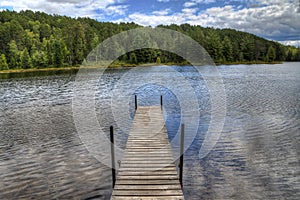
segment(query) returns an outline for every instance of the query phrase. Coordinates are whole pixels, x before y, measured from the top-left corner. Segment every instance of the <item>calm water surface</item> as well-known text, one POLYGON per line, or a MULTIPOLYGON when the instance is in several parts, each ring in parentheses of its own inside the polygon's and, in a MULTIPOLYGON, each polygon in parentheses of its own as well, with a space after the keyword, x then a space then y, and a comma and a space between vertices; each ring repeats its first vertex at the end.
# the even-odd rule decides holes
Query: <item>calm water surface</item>
MULTIPOLYGON (((210 121, 210 97, 204 81, 192 67, 171 67, 186 77, 194 88, 199 101, 200 121, 198 132, 194 141, 185 154, 184 173, 184 196, 189 199, 299 199, 300 193, 300 86, 300 63, 286 63, 277 65, 252 65, 218 66, 225 85, 227 100, 227 111, 224 129, 216 146, 205 159, 199 159, 198 154, 210 121)), ((72 105, 73 89, 76 73, 60 74, 54 74, 49 75, 25 76, 16 75, 0 78, 0 199, 109 199, 111 194, 111 170, 92 156, 82 143, 77 133, 73 118, 72 105)), ((107 132, 110 125, 116 125, 116 143, 124 149, 128 135, 123 133, 118 127, 110 110, 110 103, 111 91, 122 75, 130 69, 108 69, 99 81, 97 86, 95 106, 98 120, 103 124, 103 129, 107 132)), ((159 95, 164 95, 166 124, 170 140, 176 135, 180 122, 180 105, 175 95, 167 89, 156 85, 149 84, 134 91, 139 97, 139 105, 159 105, 159 95)), ((180 86, 172 71, 168 72, 164 70, 164 76, 180 86)), ((130 117, 133 118, 133 98, 131 98, 130 107, 130 117)), ((129 80, 123 84, 129 84, 135 80, 129 80)), ((156 70, 162 67, 151 67, 156 70)), ((83 81, 82 87, 86 86, 83 81)))

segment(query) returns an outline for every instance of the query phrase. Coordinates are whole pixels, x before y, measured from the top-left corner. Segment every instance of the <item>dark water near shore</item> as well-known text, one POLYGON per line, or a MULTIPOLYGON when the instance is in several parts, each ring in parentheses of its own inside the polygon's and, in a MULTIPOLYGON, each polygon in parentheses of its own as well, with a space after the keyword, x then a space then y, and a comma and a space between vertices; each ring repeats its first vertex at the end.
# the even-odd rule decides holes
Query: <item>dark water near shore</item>
MULTIPOLYGON (((171 67, 186 76, 195 89, 199 102, 200 120, 199 129, 195 139, 185 154, 184 173, 184 194, 187 199, 299 199, 300 191, 300 63, 285 63, 277 65, 244 65, 222 66, 218 67, 223 78, 227 99, 227 110, 224 129, 214 149, 203 159, 199 159, 198 154, 210 121, 210 97, 204 81, 195 71, 192 67, 171 67)), ((0 199, 109 199, 111 194, 111 169, 98 161, 83 145, 77 132, 73 118, 72 104, 73 90, 76 73, 64 73, 6 77, 0 81, 0 199)), ((95 107, 98 120, 103 124, 103 128, 106 133, 110 125, 114 124, 116 128, 116 143, 121 147, 125 146, 127 136, 118 128, 110 111, 110 93, 114 86, 130 68, 125 69, 110 69, 106 71, 97 86, 95 107)), ((166 122, 169 136, 172 140, 180 124, 180 103, 173 93, 164 88, 150 84, 137 90, 140 105, 159 105, 159 95, 164 94, 164 99, 166 122)), ((163 76, 167 77, 180 86, 172 72, 164 72, 163 76)), ((133 98, 131 98, 130 106, 131 118, 133 115, 133 98)), ((130 85, 133 80, 129 80, 123 83, 130 85)), ((161 67, 150 67, 157 70, 161 67)))

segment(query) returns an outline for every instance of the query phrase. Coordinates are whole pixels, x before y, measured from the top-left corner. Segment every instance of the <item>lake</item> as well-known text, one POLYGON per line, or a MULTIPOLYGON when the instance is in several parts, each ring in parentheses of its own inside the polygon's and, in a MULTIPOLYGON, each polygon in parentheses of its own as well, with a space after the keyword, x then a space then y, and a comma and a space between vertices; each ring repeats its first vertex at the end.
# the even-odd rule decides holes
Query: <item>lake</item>
MULTIPOLYGON (((161 75, 173 83, 182 94, 187 92, 175 76, 174 71, 181 73, 194 89, 199 105, 199 127, 194 139, 185 153, 184 162, 183 190, 186 199, 298 199, 300 195, 300 92, 300 63, 285 63, 273 65, 239 65, 217 66, 224 81, 226 96, 226 114, 224 127, 218 142, 206 157, 199 159, 199 152, 209 126, 211 115, 211 104, 209 92, 204 80, 192 66, 154 66, 147 69, 162 71, 161 75)), ((109 199, 112 191, 111 169, 97 159, 84 145, 77 131, 73 115, 72 99, 74 95, 73 90, 76 78, 76 71, 64 73, 60 72, 1 75, 0 88, 0 199, 109 199)), ((128 135, 127 130, 134 115, 134 96, 130 94, 128 105, 128 119, 122 124, 118 124, 110 108, 111 104, 112 91, 117 84, 123 84, 121 88, 128 88, 135 80, 134 76, 125 81, 119 81, 131 68, 122 68, 118 69, 107 69, 95 86, 95 108, 97 119, 102 125, 102 129, 108 136, 109 126, 114 125, 117 145, 121 148, 125 147, 128 135)), ((167 88, 159 85, 147 84, 138 88, 134 92, 138 97, 139 105, 159 105, 160 95, 164 96, 164 112, 166 124, 170 140, 174 137, 180 127, 181 113, 181 106, 175 94, 167 88)), ((86 80, 97 75, 87 71, 86 80)), ((81 81, 81 88, 87 87, 86 82, 81 81)), ((112 105, 116 110, 120 106, 117 102, 112 105)), ((175 145, 173 149, 175 154, 178 150, 175 145)), ((122 155, 117 155, 118 159, 122 160, 122 155)), ((202 69, 209 71, 209 66, 202 69)))

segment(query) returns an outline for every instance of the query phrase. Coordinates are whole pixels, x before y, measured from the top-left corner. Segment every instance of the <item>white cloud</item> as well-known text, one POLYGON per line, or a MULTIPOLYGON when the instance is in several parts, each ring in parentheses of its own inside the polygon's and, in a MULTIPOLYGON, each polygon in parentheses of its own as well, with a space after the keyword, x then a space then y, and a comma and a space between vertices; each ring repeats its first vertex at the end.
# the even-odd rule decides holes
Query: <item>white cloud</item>
POLYGON ((185 7, 192 7, 198 4, 194 2, 186 2, 182 5, 185 7))
POLYGON ((201 4, 208 4, 216 2, 218 0, 192 0, 193 2, 201 4))
POLYGON ((182 12, 186 14, 191 14, 196 13, 198 9, 196 8, 186 8, 182 9, 182 12))
POLYGON ((236 10, 231 6, 227 6, 220 8, 211 8, 202 13, 202 25, 208 25, 217 27, 222 28, 232 28, 241 30, 271 38, 278 37, 277 39, 278 41, 280 36, 289 36, 298 35, 300 28, 300 13, 297 13, 296 8, 292 3, 288 3, 282 4, 276 5, 273 4, 261 7, 255 8, 245 8, 241 10, 236 10))
POLYGON ((105 13, 108 15, 112 15, 114 16, 118 15, 122 16, 120 15, 125 15, 126 12, 128 8, 128 5, 111 5, 113 6, 109 6, 105 9, 105 13))
POLYGON ((11 7, 16 11, 27 10, 40 11, 48 13, 53 14, 65 15, 75 17, 89 17, 93 18, 98 19, 106 15, 124 15, 126 11, 128 6, 124 5, 114 5, 117 3, 121 3, 125 0, 105 0, 97 1, 91 0, 87 1, 79 0, 47 0, 5 0, 0 2, 0 7, 4 7, 7 6, 11 7), (101 12, 99 15, 99 10, 101 12))
POLYGON ((66 3, 79 4, 83 2, 82 0, 47 0, 48 2, 61 3, 66 3))
POLYGON ((153 15, 157 15, 161 16, 164 15, 168 15, 169 14, 171 10, 169 9, 166 9, 158 11, 153 11, 152 13, 153 15))
POLYGON ((184 15, 183 14, 169 15, 156 15, 154 14, 148 15, 141 13, 132 13, 134 14, 130 14, 126 19, 117 20, 116 22, 123 22, 123 21, 127 22, 131 22, 133 21, 138 24, 145 26, 150 26, 154 27, 161 24, 169 25, 174 23, 179 24, 185 23, 184 15))
POLYGON ((288 45, 300 47, 300 40, 287 40, 285 41, 278 41, 281 43, 285 45, 288 45))
POLYGON ((159 2, 169 2, 171 0, 156 0, 159 2))

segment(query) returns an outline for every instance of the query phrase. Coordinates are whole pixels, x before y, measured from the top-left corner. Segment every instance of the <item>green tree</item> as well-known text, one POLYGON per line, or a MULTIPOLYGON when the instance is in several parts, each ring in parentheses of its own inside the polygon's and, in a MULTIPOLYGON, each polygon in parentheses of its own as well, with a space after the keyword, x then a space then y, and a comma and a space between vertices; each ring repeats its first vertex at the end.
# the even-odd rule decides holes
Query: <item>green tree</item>
POLYGON ((137 64, 138 63, 136 55, 133 51, 131 54, 130 52, 130 63, 135 64, 137 64))
POLYGON ((161 60, 160 57, 157 57, 156 62, 157 64, 161 64, 161 60))
POLYGON ((81 64, 81 63, 85 57, 86 43, 84 29, 81 23, 77 23, 75 24, 74 25, 72 31, 74 35, 73 45, 72 52, 71 50, 73 64, 76 65, 81 64))
POLYGON ((9 57, 8 55, 9 64, 10 68, 18 68, 20 60, 20 53, 17 46, 16 42, 13 40, 11 40, 9 44, 9 57))
POLYGON ((8 68, 8 66, 6 58, 4 54, 1 54, 0 59, 0 70, 7 70, 8 68))
POLYGON ((48 61, 47 54, 44 52, 40 50, 39 51, 35 51, 32 55, 31 58, 32 56, 32 63, 34 67, 39 68, 44 68, 48 66, 48 61))
POLYGON ((121 61, 125 63, 126 62, 128 61, 128 57, 126 53, 122 55, 121 61))
POLYGON ((10 23, 9 21, 9 30, 7 30, 9 35, 10 35, 11 39, 9 40, 15 40, 18 45, 22 45, 22 43, 24 36, 25 32, 24 34, 24 30, 23 28, 17 20, 13 19, 10 23))
POLYGON ((55 67, 62 67, 63 65, 64 58, 63 57, 62 47, 60 41, 55 40, 54 44, 54 48, 53 63, 55 67))
POLYGON ((222 50, 223 48, 222 43, 220 37, 215 30, 210 30, 206 38, 206 43, 208 44, 207 49, 208 52, 215 62, 222 62, 223 58, 223 54, 222 50))
POLYGON ((300 47, 298 47, 295 51, 294 61, 300 61, 300 47))
POLYGON ((42 23, 40 27, 40 40, 41 42, 44 38, 48 40, 49 40, 51 35, 51 28, 49 24, 42 23))
POLYGON ((276 56, 275 50, 273 46, 271 46, 268 48, 267 57, 269 62, 271 62, 275 60, 276 56))
POLYGON ((25 49, 21 52, 21 66, 23 69, 27 69, 32 67, 32 64, 31 59, 28 52, 27 48, 23 48, 25 49))
POLYGON ((227 61, 232 62, 233 60, 233 49, 230 38, 227 36, 226 35, 223 41, 223 53, 226 60, 227 61))

